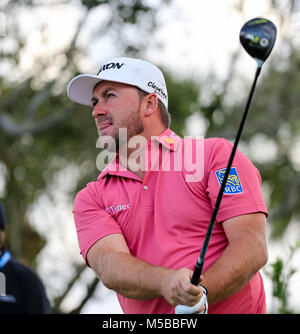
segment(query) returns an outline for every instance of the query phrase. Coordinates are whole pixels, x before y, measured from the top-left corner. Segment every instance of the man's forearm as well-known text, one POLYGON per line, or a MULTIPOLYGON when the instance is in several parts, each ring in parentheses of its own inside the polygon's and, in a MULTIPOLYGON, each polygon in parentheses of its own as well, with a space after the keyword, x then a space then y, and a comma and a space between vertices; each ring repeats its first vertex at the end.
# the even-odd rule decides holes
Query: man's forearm
POLYGON ((209 304, 212 304, 222 300, 240 290, 262 266, 266 263, 267 255, 265 247, 248 232, 248 233, 237 239, 229 244, 221 256, 203 275, 203 280, 202 284, 208 289, 208 300, 209 304))
POLYGON ((149 299, 163 296, 162 295, 161 287, 163 281, 168 273, 171 273, 173 270, 167 268, 155 266, 145 262, 126 253, 118 252, 120 253, 108 252, 101 257, 101 267, 95 268, 94 269, 97 273, 105 286, 128 298, 139 299, 149 299))
POLYGON ((160 297, 164 298, 166 302, 173 306, 181 304, 190 306, 198 303, 202 296, 203 292, 201 287, 194 286, 191 282, 192 271, 187 268, 182 268, 175 270, 150 264, 131 255, 122 234, 112 234, 101 239, 90 248, 87 255, 87 261, 91 267, 99 277, 105 286, 128 298, 135 299, 150 299, 160 297))

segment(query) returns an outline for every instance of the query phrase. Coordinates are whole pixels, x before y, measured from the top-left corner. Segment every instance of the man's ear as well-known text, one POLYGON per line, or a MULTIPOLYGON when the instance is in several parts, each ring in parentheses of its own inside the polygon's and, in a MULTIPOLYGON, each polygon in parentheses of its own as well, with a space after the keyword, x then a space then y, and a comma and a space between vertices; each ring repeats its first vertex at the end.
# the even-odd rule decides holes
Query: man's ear
POLYGON ((151 93, 145 97, 145 103, 144 112, 145 116, 149 116, 153 114, 153 113, 158 107, 158 99, 156 94, 155 93, 151 93))

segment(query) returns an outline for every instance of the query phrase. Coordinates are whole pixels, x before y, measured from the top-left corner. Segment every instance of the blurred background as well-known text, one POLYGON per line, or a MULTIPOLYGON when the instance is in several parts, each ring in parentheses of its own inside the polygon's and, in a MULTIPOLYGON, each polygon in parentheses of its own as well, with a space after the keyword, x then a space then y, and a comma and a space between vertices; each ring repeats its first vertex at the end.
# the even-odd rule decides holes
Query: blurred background
POLYGON ((66 93, 67 83, 76 75, 82 73, 96 73, 105 59, 116 56, 129 56, 143 58, 161 67, 165 73, 169 95, 169 107, 172 117, 172 129, 181 136, 188 135, 211 137, 224 137, 233 142, 256 68, 254 60, 243 50, 239 42, 239 30, 247 20, 260 16, 272 20, 278 28, 278 37, 273 51, 263 68, 239 147, 253 162, 261 172, 264 194, 270 214, 268 224, 269 261, 262 271, 266 289, 268 313, 300 313, 300 216, 300 52, 300 0, 229 0, 225 1, 141 0, 0 0, 0 200, 6 209, 7 219, 7 247, 19 261, 31 267, 42 278, 54 313, 122 313, 114 293, 103 286, 91 269, 86 267, 80 254, 73 219, 72 210, 75 194, 89 182, 95 180, 100 171, 96 168, 96 157, 100 150, 96 148, 97 134, 89 108, 77 105, 68 100, 66 93))

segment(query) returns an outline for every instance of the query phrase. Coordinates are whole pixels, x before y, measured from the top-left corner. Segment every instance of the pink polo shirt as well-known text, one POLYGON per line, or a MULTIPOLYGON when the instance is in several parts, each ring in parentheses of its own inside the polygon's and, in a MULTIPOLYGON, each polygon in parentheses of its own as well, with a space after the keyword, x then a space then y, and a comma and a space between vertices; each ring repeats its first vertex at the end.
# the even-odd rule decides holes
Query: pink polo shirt
MULTIPOLYGON (((200 252, 227 163, 233 145, 227 141, 219 138, 183 140, 168 128, 159 138, 148 142, 148 167, 143 180, 118 164, 115 160, 104 169, 99 176, 97 182, 91 182, 77 194, 74 205, 74 216, 80 250, 85 260, 89 249, 96 242, 105 236, 116 233, 123 234, 132 255, 152 264, 175 269, 185 267, 193 269, 200 252)), ((267 212, 261 190, 261 179, 258 171, 244 154, 237 150, 226 186, 220 208, 205 259, 204 272, 220 257, 228 242, 221 223, 232 217, 255 212, 267 212)), ((209 313, 262 313, 266 311, 264 287, 260 274, 258 272, 240 291, 220 302, 209 306, 209 313)), ((147 300, 139 300, 129 299, 117 294, 119 301, 124 313, 163 314, 174 313, 174 308, 162 298, 147 300)))

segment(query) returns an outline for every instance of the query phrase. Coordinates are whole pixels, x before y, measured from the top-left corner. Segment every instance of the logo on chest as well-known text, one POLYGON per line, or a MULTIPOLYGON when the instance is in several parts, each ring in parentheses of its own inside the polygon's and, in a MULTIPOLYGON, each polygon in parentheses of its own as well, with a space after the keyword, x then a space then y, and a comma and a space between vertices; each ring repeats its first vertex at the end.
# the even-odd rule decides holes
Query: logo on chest
POLYGON ((128 203, 129 204, 124 204, 113 206, 115 205, 109 206, 111 207, 106 208, 106 210, 111 216, 115 215, 121 211, 124 211, 129 209, 130 208, 130 204, 128 203))

